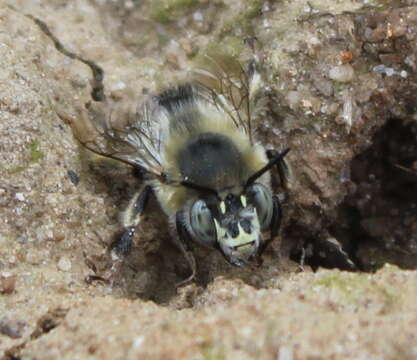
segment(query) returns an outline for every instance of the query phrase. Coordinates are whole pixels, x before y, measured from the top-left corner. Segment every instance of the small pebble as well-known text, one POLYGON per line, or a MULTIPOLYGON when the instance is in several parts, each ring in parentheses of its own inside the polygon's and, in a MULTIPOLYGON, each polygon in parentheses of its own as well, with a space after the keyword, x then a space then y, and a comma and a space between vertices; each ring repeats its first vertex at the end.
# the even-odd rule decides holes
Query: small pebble
POLYGON ((4 294, 10 294, 14 292, 15 291, 16 281, 17 278, 15 274, 5 272, 0 275, 0 292, 4 294))
POLYGON ((54 240, 58 242, 59 242, 65 239, 65 234, 59 230, 55 229, 54 229, 52 233, 53 237, 53 241, 54 240))
POLYGON ((29 241, 28 240, 25 236, 21 235, 22 236, 18 236, 16 239, 16 242, 20 244, 25 244, 29 241))
POLYGON ((193 20, 197 22, 202 22, 204 20, 203 15, 202 13, 198 11, 199 12, 195 12, 193 15, 193 20))
POLYGON ((291 348, 287 347, 280 347, 277 357, 277 360, 293 360, 293 352, 291 348))
POLYGON ((22 336, 22 332, 26 324, 24 321, 16 319, 11 319, 4 317, 3 316, 0 320, 0 334, 2 334, 14 339, 21 338, 22 336))
POLYGON ((286 96, 287 101, 289 106, 292 110, 294 110, 298 107, 300 102, 302 98, 302 94, 298 91, 289 91, 286 96))
POLYGON ((58 262, 58 269, 62 271, 67 271, 71 270, 71 265, 72 267, 71 261, 66 257, 61 257, 58 262))
POLYGON ((15 195, 16 199, 20 201, 24 201, 25 199, 24 195, 21 193, 16 193, 15 195))
POLYGON ((342 64, 344 65, 339 65, 332 68, 329 72, 329 78, 338 82, 342 82, 342 83, 346 82, 350 82, 353 78, 354 74, 354 70, 352 66, 349 64, 342 64))
POLYGON ((68 170, 67 173, 68 177, 73 184, 73 185, 77 186, 80 180, 79 176, 76 172, 72 170, 68 170))

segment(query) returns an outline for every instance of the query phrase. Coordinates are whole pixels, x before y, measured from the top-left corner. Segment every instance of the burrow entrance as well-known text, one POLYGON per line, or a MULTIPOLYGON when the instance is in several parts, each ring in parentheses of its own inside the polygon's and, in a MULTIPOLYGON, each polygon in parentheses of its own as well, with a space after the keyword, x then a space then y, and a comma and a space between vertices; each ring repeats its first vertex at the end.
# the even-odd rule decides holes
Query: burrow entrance
MULTIPOLYGON (((357 270, 366 271, 375 271, 386 263, 392 263, 402 268, 411 269, 417 269, 417 124, 415 120, 406 121, 402 119, 390 119, 373 137, 372 145, 365 151, 354 158, 351 164, 351 191, 337 210, 338 214, 337 219, 328 230, 329 234, 340 243, 349 257, 355 263, 357 270)), ((314 268, 321 267, 333 267, 351 271, 342 257, 335 252, 325 250, 319 240, 316 246, 314 244, 305 258, 306 263, 314 268)), ((295 259, 300 258, 300 252, 298 248, 291 256, 295 259)))

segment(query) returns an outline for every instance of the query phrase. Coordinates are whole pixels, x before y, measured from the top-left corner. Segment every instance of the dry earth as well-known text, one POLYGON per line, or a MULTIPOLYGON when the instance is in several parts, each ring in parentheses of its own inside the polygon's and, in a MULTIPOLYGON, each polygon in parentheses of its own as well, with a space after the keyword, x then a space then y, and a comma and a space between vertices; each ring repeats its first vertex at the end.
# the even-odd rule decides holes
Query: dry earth
POLYGON ((417 282, 415 273, 417 248, 417 2, 411 0, 395 1, 301 1, 182 0, 130 1, 0 0, 0 359, 281 359, 417 359, 417 282), (280 237, 265 256, 263 266, 243 269, 229 267, 218 253, 195 248, 199 271, 197 282, 177 290, 174 285, 189 272, 184 261, 169 239, 168 225, 154 202, 142 230, 138 232, 134 249, 112 284, 87 279, 107 272, 110 265, 107 248, 119 230, 118 214, 140 182, 127 167, 95 158, 81 148, 73 136, 70 126, 92 101, 92 74, 89 66, 64 54, 32 18, 43 20, 65 48, 103 67, 105 95, 118 115, 130 112, 144 96, 184 78, 194 58, 208 50, 220 49, 244 59, 248 52, 242 39, 255 36, 263 58, 265 110, 256 122, 257 132, 265 145, 279 149, 289 146, 294 178, 284 204, 285 217, 280 237), (306 264, 303 271, 297 263, 304 251, 306 264), (351 268, 347 255, 356 263, 356 272, 351 268))

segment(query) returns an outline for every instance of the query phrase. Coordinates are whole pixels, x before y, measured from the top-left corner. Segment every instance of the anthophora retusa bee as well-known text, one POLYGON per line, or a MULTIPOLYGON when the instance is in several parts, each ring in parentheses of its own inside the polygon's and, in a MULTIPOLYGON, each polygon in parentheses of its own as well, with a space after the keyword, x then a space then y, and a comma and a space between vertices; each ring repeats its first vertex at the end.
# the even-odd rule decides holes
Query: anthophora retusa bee
POLYGON ((241 266, 258 259, 279 230, 282 214, 279 198, 272 193, 269 169, 276 168, 282 185, 287 184, 289 168, 284 158, 289 149, 281 151, 267 150, 256 141, 252 121, 256 108, 261 79, 255 61, 251 61, 246 68, 236 60, 227 56, 207 56, 204 64, 194 71, 192 79, 187 83, 168 89, 146 101, 138 110, 133 121, 123 128, 115 127, 109 119, 94 124, 105 141, 101 143, 79 139, 86 148, 101 155, 122 161, 140 169, 145 175, 145 181, 141 189, 134 195, 122 217, 123 234, 115 243, 112 251, 114 256, 124 255, 129 252, 134 234, 141 221, 150 193, 154 194, 175 229, 174 240, 184 255, 191 269, 191 275, 184 282, 192 280, 196 273, 196 264, 190 245, 195 242, 218 250, 231 265, 241 266), (265 238, 261 233, 269 231, 269 237, 265 238))

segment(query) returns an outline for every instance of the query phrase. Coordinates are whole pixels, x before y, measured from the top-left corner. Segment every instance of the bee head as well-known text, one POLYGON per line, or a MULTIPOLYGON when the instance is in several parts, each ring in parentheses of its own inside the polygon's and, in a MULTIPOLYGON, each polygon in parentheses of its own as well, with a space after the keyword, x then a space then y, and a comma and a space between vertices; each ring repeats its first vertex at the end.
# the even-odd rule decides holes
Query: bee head
POLYGON ((261 232, 269 228, 272 220, 273 212, 273 204, 271 191, 265 186, 259 183, 255 183, 248 186, 239 196, 229 192, 223 199, 216 197, 209 197, 205 200, 199 199, 192 204, 189 215, 191 232, 194 238, 206 245, 219 249, 229 263, 238 266, 244 265, 249 261, 257 257, 262 241, 262 236, 261 232))
POLYGON ((270 160, 268 164, 251 176, 240 191, 223 192, 221 197, 217 191, 186 182, 181 184, 199 191, 205 195, 193 202, 189 208, 188 227, 193 238, 199 242, 211 247, 219 249, 229 263, 241 267, 258 256, 263 240, 261 232, 270 229, 274 214, 274 208, 272 194, 270 189, 256 180, 285 156, 289 148, 276 157, 270 160))

